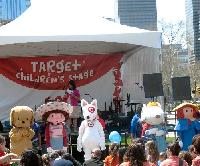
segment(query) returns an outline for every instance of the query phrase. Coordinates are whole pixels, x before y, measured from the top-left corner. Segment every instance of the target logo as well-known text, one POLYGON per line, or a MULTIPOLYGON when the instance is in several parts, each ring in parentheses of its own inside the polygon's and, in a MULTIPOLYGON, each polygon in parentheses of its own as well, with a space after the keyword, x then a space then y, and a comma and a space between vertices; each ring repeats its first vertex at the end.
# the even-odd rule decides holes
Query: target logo
POLYGON ((88 110, 90 113, 94 113, 95 112, 95 108, 93 107, 89 107, 88 110))

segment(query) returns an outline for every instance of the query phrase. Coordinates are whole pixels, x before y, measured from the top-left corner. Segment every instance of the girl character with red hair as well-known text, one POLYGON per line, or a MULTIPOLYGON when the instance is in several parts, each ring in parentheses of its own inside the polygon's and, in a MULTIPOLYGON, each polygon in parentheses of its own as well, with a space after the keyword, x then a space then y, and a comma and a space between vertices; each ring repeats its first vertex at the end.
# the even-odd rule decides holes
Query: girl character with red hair
POLYGON ((200 122, 196 120, 196 118, 198 114, 198 106, 194 104, 190 103, 183 103, 174 108, 173 111, 177 111, 177 123, 175 127, 175 129, 180 140, 180 146, 182 146, 182 150, 183 150, 187 151, 189 146, 192 144, 192 139, 196 134, 200 133, 200 122))

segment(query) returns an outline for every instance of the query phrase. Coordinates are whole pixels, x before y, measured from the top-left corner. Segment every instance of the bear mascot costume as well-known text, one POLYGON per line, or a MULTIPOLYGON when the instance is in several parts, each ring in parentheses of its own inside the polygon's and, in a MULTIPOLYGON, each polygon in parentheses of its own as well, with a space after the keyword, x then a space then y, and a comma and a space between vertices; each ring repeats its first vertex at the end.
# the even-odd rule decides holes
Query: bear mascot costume
POLYGON ((198 112, 198 107, 196 104, 188 103, 182 103, 173 109, 173 111, 176 111, 177 123, 175 127, 175 131, 176 131, 179 138, 179 143, 183 150, 187 151, 189 146, 192 144, 192 139, 195 135, 200 133, 200 122, 196 120, 196 119, 198 112))
POLYGON ((141 120, 143 123, 142 133, 142 137, 145 137, 148 141, 149 139, 155 141, 159 152, 165 152, 167 144, 166 141, 165 134, 166 136, 166 131, 164 125, 164 112, 161 107, 160 103, 156 102, 150 102, 146 105, 144 104, 142 109, 141 116, 141 120))
POLYGON ((81 105, 83 113, 83 116, 85 120, 83 120, 80 127, 79 128, 79 135, 77 139, 77 149, 80 153, 82 151, 82 147, 85 153, 84 157, 86 161, 87 160, 91 159, 91 154, 92 150, 98 148, 101 150, 105 150, 105 135, 102 126, 98 120, 97 119, 97 100, 93 100, 90 105, 88 102, 83 99, 81 101, 81 105))
POLYGON ((62 150, 60 149, 67 150, 68 145, 67 134, 67 130, 65 126, 66 125, 65 123, 68 117, 69 117, 69 113, 71 112, 73 107, 71 105, 64 102, 56 101, 52 102, 50 102, 42 105, 37 109, 38 119, 41 119, 46 122, 45 135, 46 144, 47 148, 47 152, 52 152, 56 150, 62 150))
POLYGON ((12 126, 12 128, 10 132, 9 131, 10 143, 10 148, 11 152, 17 154, 19 157, 25 150, 29 149, 32 149, 32 143, 31 139, 33 138, 35 133, 34 132, 31 128, 32 124, 33 126, 34 118, 34 114, 32 109, 27 106, 16 106, 12 108, 10 114, 10 122, 12 126))

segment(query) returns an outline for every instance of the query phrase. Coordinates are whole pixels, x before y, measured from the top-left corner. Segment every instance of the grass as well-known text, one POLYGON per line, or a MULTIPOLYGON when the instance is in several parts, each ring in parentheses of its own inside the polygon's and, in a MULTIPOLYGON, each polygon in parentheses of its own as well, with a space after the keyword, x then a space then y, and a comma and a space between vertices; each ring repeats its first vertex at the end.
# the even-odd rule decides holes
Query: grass
POLYGON ((166 139, 167 143, 170 143, 175 141, 175 137, 167 137, 166 139))
MULTIPOLYGON (((166 139, 167 143, 171 143, 171 142, 175 141, 175 137, 167 137, 166 139)), ((125 136, 123 134, 122 138, 121 143, 122 146, 126 146, 125 136)), ((131 138, 129 133, 127 136, 127 145, 130 145, 131 143, 131 138)), ((110 142, 107 138, 106 143, 107 146, 108 144, 109 146, 110 142)))

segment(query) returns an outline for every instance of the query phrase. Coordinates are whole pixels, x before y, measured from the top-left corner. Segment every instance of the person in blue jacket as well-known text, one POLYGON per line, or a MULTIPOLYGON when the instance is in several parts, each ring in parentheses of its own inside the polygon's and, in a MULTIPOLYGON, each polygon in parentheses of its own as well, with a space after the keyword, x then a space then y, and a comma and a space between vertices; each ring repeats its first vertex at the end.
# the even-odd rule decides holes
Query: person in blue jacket
POLYGON ((198 107, 196 104, 188 103, 182 103, 172 110, 177 111, 177 123, 175 127, 175 131, 176 131, 179 138, 179 143, 181 147, 182 145, 182 150, 187 151, 189 146, 192 144, 192 139, 195 135, 200 133, 200 122, 196 119, 198 112, 198 107))
POLYGON ((137 111, 134 115, 131 121, 130 131, 131 137, 132 140, 136 138, 140 138, 141 137, 142 127, 142 123, 140 118, 141 112, 141 110, 137 110, 137 111))

